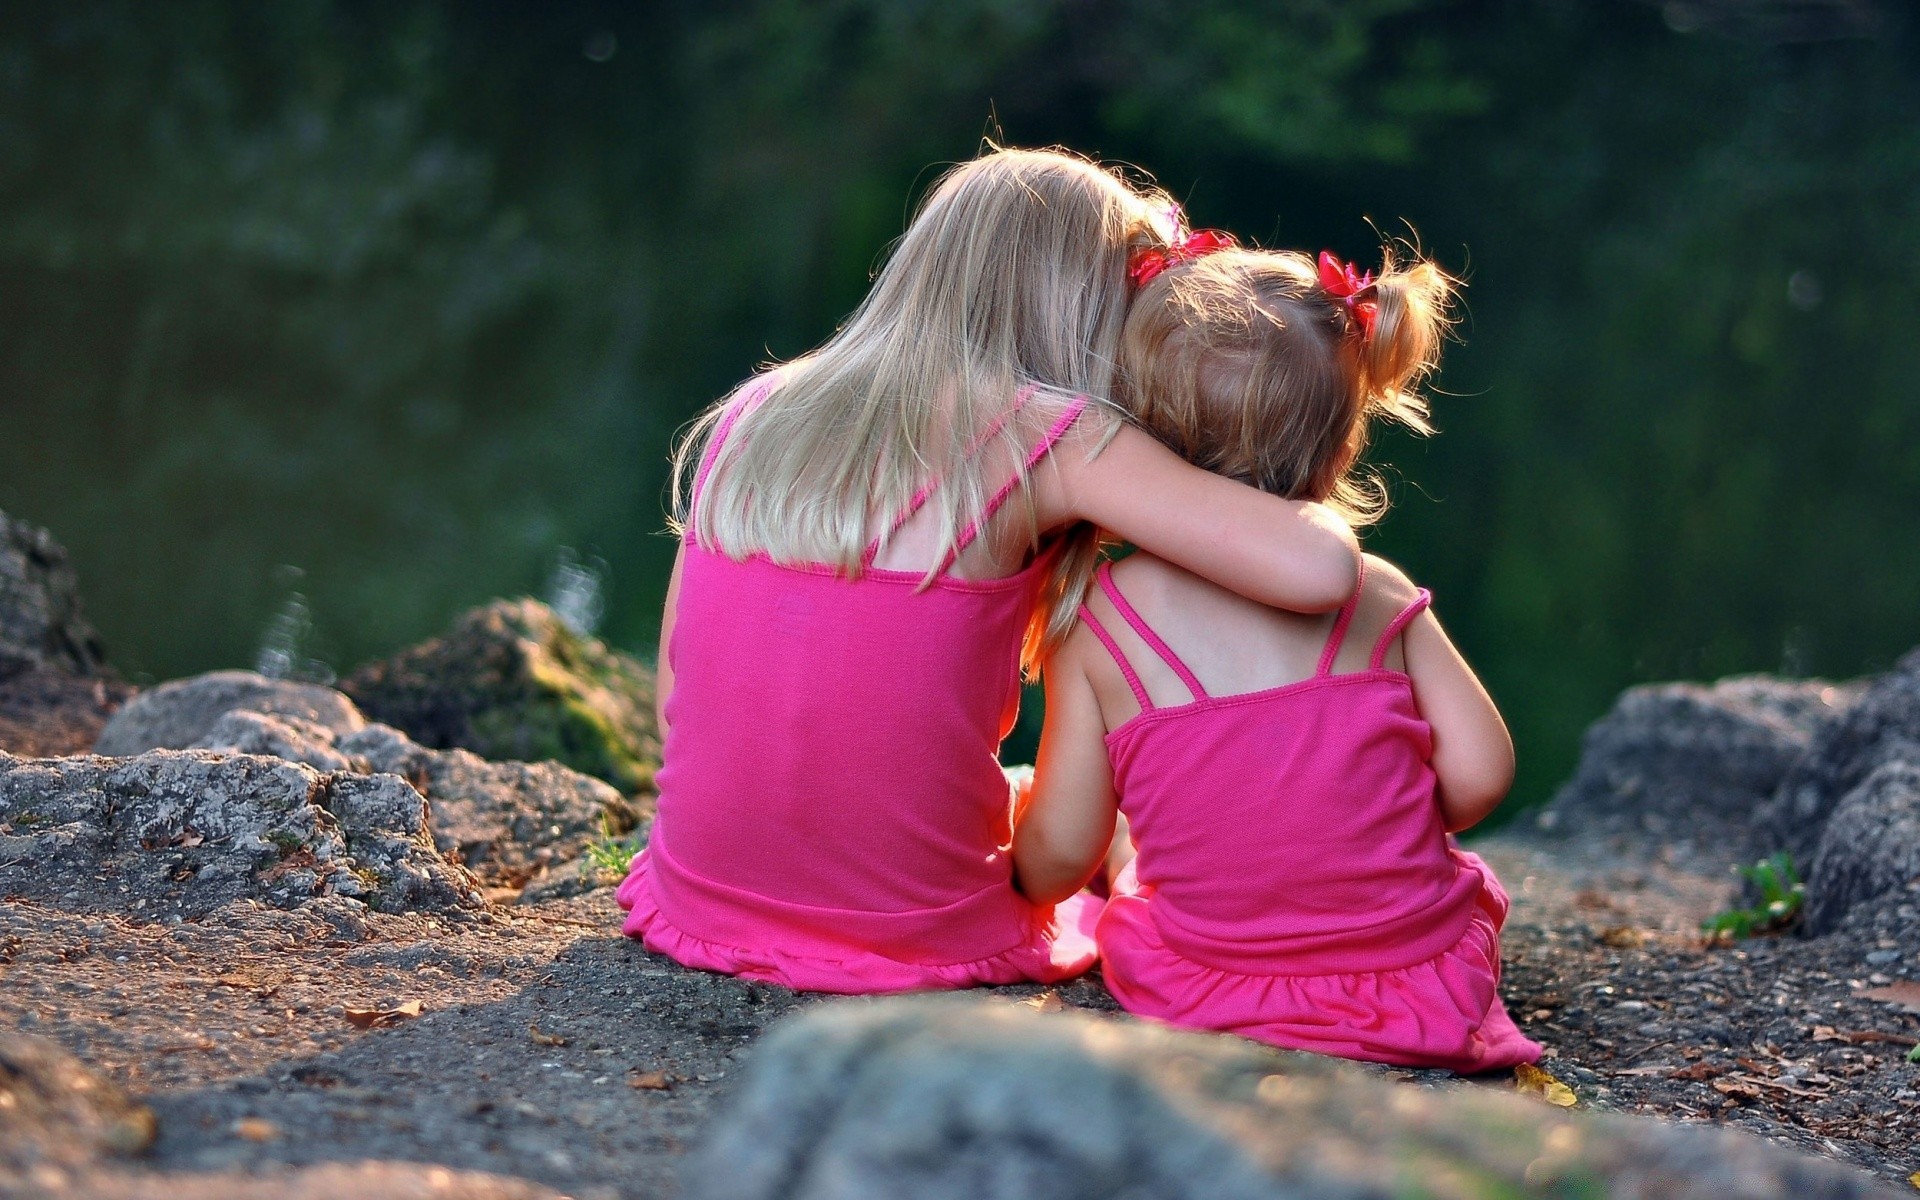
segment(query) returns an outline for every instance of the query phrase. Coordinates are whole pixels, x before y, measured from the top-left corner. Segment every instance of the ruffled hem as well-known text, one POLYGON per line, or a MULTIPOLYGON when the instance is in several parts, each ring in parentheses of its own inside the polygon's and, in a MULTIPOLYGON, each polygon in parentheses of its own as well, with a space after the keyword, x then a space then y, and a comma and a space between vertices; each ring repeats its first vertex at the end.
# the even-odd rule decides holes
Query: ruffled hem
POLYGON ((1504 896, 1491 876, 1464 934, 1454 945, 1422 963, 1393 970, 1311 974, 1253 975, 1207 967, 1167 948, 1151 916, 1152 893, 1123 871, 1096 927, 1106 986, 1128 1012, 1181 1027, 1233 1033, 1276 1046, 1393 1065, 1444 1068, 1464 1075, 1499 1070, 1538 1060, 1543 1048, 1522 1034, 1499 999, 1499 931, 1505 912, 1504 896))
POLYGON ((683 965, 804 991, 844 994, 867 994, 967 988, 971 986, 1027 982, 1054 983, 1085 973, 1096 961, 1094 931, 1103 903, 1085 892, 1049 909, 1033 908, 1029 940, 1011 949, 982 959, 955 963, 904 962, 864 948, 848 946, 844 955, 832 957, 787 952, 778 948, 777 913, 767 913, 767 944, 751 949, 704 940, 676 926, 659 908, 646 851, 635 856, 615 898, 628 912, 622 933, 641 941, 648 950, 668 956, 683 965))

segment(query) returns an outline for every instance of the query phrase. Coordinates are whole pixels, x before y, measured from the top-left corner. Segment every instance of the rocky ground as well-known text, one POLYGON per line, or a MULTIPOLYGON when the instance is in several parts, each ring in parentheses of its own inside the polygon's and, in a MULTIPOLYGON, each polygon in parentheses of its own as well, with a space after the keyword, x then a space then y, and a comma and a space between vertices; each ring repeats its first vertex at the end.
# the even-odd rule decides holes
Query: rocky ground
POLYGON ((0 1196, 181 1198, 807 1196, 914 1195, 1063 1195, 1058 1180, 1138 1185, 1165 1196, 1868 1196, 1920 1187, 1920 841, 1920 653, 1884 676, 1852 686, 1756 679, 1635 689, 1590 733, 1579 771, 1541 816, 1476 843, 1514 895, 1504 941, 1507 1003, 1575 1107, 1516 1101, 1512 1075, 1459 1084, 1439 1073, 1287 1063, 1230 1038, 1159 1035, 1120 1013, 1095 976, 1064 986, 985 989, 975 1011, 817 997, 680 968, 618 935, 620 913, 589 845, 646 835, 645 673, 523 603, 468 616, 452 636, 360 676, 403 728, 375 723, 341 692, 230 672, 164 685, 133 699, 101 671, 56 546, 15 523, 1 527, 0 676, 0 1196), (1729 869, 1784 846, 1808 872, 1806 908, 1756 937, 1709 941, 1701 923, 1758 899, 1729 869), (523 702, 530 730, 571 744, 574 765, 489 760, 459 738, 511 730, 523 702), (624 725, 609 746, 579 745, 599 725, 624 725))

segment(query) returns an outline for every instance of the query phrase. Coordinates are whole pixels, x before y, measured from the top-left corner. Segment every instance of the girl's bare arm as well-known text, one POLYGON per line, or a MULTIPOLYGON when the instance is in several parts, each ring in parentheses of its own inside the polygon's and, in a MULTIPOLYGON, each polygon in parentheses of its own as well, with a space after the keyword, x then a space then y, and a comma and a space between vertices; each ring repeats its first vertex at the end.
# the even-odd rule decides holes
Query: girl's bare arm
POLYGON ((1192 466, 1143 431, 1124 425, 1105 448, 1088 458, 1090 434, 1070 439, 1049 456, 1052 468, 1035 472, 1032 492, 1043 529, 1084 519, 1151 553, 1260 603, 1299 612, 1326 612, 1342 605, 1357 586, 1358 543, 1345 522, 1324 505, 1286 500, 1192 466))
POLYGON ((1508 729, 1487 692, 1429 609, 1409 624, 1404 636, 1405 653, 1418 707, 1434 732, 1432 765, 1437 777, 1438 797, 1446 830, 1456 832, 1472 827, 1492 812, 1506 796, 1514 777, 1515 755, 1508 729))
MULTIPOLYGON (((1031 796, 1017 817, 1012 850, 1018 887, 1030 899, 1043 905, 1061 902, 1084 886, 1103 862, 1114 836, 1116 808, 1111 769, 1104 740, 1105 728, 1093 687, 1067 647, 1058 653, 1045 672, 1046 713, 1031 796)), ((1075 640, 1089 636, 1080 631, 1075 640)))
POLYGON ((656 673, 656 717, 660 739, 664 741, 668 728, 666 709, 674 684, 674 674, 669 649, 676 618, 677 600, 684 558, 684 542, 677 551, 663 607, 658 647, 656 673))

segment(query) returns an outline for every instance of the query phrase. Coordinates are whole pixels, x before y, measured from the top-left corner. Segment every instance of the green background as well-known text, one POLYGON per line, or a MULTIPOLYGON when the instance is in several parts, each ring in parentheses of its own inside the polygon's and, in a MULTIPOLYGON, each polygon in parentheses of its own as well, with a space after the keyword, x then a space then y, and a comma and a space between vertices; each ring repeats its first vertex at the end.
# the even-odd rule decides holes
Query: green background
POLYGON ((1187 202, 1195 223, 1371 261, 1382 233, 1406 232, 1468 282, 1469 317, 1437 383, 1438 438, 1382 442, 1398 505, 1370 543, 1436 590, 1439 610, 1508 713, 1523 755, 1517 802, 1537 803, 1569 769, 1581 729, 1628 683, 1759 670, 1844 676, 1878 668, 1920 639, 1920 286, 1920 46, 1904 10, 1864 3, 1442 3, 1414 0, 1265 4, 978 0, 683 3, 13 0, 0 18, 0 508, 53 529, 71 550, 113 661, 140 680, 253 662, 267 627, 297 589, 314 622, 306 652, 339 671, 443 629, 456 611, 497 595, 540 591, 565 546, 607 563, 605 635, 650 651, 672 544, 660 536, 666 451, 676 427, 760 363, 812 347, 852 308, 920 186, 991 133, 1021 146, 1059 143, 1140 165, 1187 202))

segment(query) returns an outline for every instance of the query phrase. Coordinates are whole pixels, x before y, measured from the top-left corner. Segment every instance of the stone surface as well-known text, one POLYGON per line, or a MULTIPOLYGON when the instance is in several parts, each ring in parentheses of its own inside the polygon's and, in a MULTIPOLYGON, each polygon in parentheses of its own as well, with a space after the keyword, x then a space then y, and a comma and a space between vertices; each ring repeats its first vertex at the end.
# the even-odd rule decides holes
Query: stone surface
POLYGON ((97 634, 83 617, 76 577, 65 551, 48 532, 0 512, 0 679, 28 667, 48 667, 88 676, 101 671, 103 656, 97 634))
POLYGON ((569 629, 548 607, 533 600, 500 601, 464 615, 447 636, 358 669, 340 685, 371 718, 399 728, 430 749, 467 749, 489 760, 538 761, 552 759, 632 793, 649 790, 659 753, 652 672, 643 665, 569 629))
POLYGON ((1726 679, 1709 686, 1686 683, 1650 685, 1626 690, 1609 713, 1587 731, 1576 771, 1538 818, 1541 828, 1556 833, 1603 831, 1641 840, 1672 842, 1683 856, 1732 861, 1756 852, 1751 834, 1756 815, 1826 723, 1853 704, 1854 690, 1825 683, 1750 676, 1726 679))
POLYGON ((404 779, 391 775, 326 774, 284 759, 203 751, 154 751, 135 757, 22 760, 0 755, 0 894, 45 901, 80 910, 129 912, 148 920, 195 919, 222 905, 251 896, 283 909, 331 897, 348 897, 382 911, 449 911, 483 904, 475 877, 439 854, 428 833, 425 801, 404 779))
POLYGON ((641 809, 609 784, 553 762, 489 762, 465 750, 437 751, 419 746, 397 730, 377 723, 337 741, 338 750, 374 771, 403 775, 430 800, 433 835, 441 849, 497 885, 515 887, 543 874, 549 866, 578 859, 590 843, 603 836, 625 834, 634 828, 641 809))
POLYGON ((50 1194, 75 1200, 567 1200, 562 1194, 523 1180, 407 1162, 366 1162, 323 1165, 268 1174, 190 1172, 138 1177, 116 1172, 89 1173, 50 1194))
POLYGON ((1825 824, 1836 806, 1883 764, 1899 761, 1920 763, 1920 648, 1906 655, 1892 671, 1867 681, 1857 701, 1819 726, 1807 751, 1786 774, 1772 798, 1758 813, 1764 835, 1776 847, 1786 847, 1801 863, 1809 860, 1822 837, 1825 824))
POLYGON ((1910 761, 1894 760, 1882 764, 1837 802, 1825 823, 1808 871, 1806 917, 1811 933, 1832 932, 1854 906, 1895 892, 1920 881, 1920 756, 1910 761))
POLYGON ((450 858, 470 868, 492 887, 518 888, 545 875, 549 867, 578 859, 595 839, 631 832, 649 802, 629 799, 608 784, 555 763, 488 762, 469 752, 429 750, 389 726, 374 723, 337 738, 330 728, 296 718, 236 710, 221 717, 196 747, 250 754, 264 754, 306 764, 325 772, 399 775, 429 801, 429 822, 437 847, 450 858))
POLYGON ((1044 1016, 1002 1004, 951 997, 826 1005, 775 1028, 756 1051, 744 1083, 681 1176, 688 1200, 857 1200, 911 1196, 919 1200, 987 1196, 1013 1200, 1110 1196, 1332 1200, 1550 1195, 1673 1200, 1886 1197, 1898 1194, 1868 1176, 1727 1131, 1576 1113, 1471 1085, 1415 1087, 1316 1056, 1279 1054, 1246 1042, 1063 1013, 1044 1016))
POLYGON ((194 746, 209 734, 222 717, 236 710, 298 719, 330 730, 337 737, 364 727, 365 719, 348 699, 332 689, 320 685, 274 680, 248 671, 220 671, 162 684, 136 697, 119 710, 108 723, 95 747, 96 754, 124 757, 155 749, 182 749, 194 746))
POLYGON ((110 1082, 94 1074, 57 1044, 40 1037, 0 1031, 0 1195, 13 1194, 10 1189, 42 1184, 103 1155, 129 1155, 147 1150, 157 1131, 152 1113, 110 1082))

